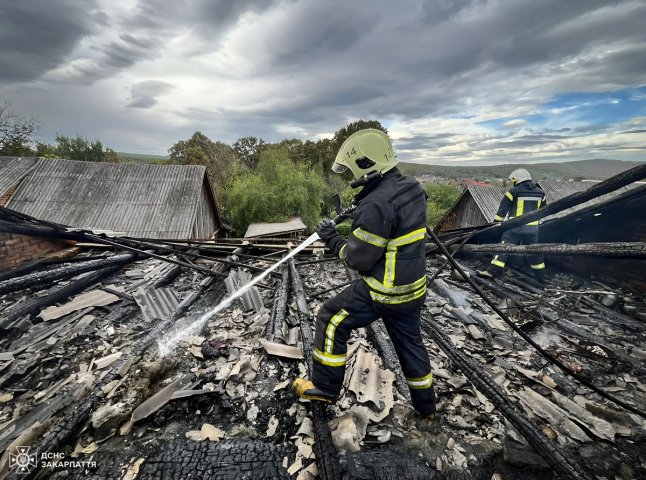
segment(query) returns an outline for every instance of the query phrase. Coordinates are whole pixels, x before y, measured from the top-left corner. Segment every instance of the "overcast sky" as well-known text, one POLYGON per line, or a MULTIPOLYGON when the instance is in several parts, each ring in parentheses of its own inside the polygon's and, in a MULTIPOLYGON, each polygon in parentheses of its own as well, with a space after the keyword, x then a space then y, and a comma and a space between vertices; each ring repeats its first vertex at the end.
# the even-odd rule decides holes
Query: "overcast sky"
POLYGON ((97 139, 117 151, 164 154, 172 144, 199 129, 212 139, 231 143, 241 136, 257 136, 273 142, 286 138, 316 139, 329 136, 352 120, 377 119, 389 129, 401 160, 448 164, 524 163, 597 158, 643 160, 646 148, 646 2, 581 0, 432 0, 426 1, 276 0, 17 0, 0 2, 0 98, 12 102, 15 112, 41 120, 40 138, 51 142, 57 132, 97 139))

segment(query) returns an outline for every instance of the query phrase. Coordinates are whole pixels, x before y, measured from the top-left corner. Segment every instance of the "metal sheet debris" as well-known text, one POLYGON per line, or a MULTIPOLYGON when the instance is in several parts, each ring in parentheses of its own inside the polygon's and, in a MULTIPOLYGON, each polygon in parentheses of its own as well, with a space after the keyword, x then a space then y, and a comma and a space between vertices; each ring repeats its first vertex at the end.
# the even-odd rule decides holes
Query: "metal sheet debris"
POLYGON ((176 311, 180 302, 175 292, 170 287, 150 288, 146 288, 142 286, 133 293, 133 297, 140 308, 146 322, 150 322, 156 319, 166 319, 176 311))
MULTIPOLYGON (((231 272, 225 280, 227 291, 230 295, 237 291, 252 280, 252 275, 245 271, 239 269, 231 272)), ((257 287, 252 287, 240 297, 242 303, 246 311, 251 310, 258 312, 264 308, 262 297, 257 287)))

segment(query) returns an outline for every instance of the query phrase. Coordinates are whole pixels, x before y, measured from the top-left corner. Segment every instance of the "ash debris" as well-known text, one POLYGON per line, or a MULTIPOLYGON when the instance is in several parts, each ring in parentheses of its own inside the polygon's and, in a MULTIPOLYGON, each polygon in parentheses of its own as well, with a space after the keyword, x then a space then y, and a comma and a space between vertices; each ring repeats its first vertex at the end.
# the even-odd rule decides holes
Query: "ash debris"
MULTIPOLYGON (((358 330, 350 341, 344 390, 337 404, 323 411, 297 398, 290 388, 291 380, 307 373, 307 362, 293 353, 305 351, 296 296, 283 273, 269 278, 247 307, 239 301, 207 321, 202 330, 184 338, 170 354, 160 359, 158 343, 166 334, 182 329, 226 296, 222 279, 150 259, 133 261, 67 299, 10 322, 3 316, 0 352, 0 444, 4 451, 23 444, 64 453, 67 458, 96 462, 95 468, 32 471, 31 478, 327 478, 319 471, 321 435, 329 435, 340 470, 346 478, 525 478, 559 478, 541 450, 537 451, 500 408, 500 398, 474 384, 473 371, 481 372, 505 394, 517 413, 541 431, 547 447, 556 448, 590 478, 626 480, 646 475, 644 419, 599 398, 549 364, 520 338, 458 278, 446 272, 434 282, 423 313, 423 327, 443 420, 431 427, 413 412, 404 386, 398 381, 398 363, 379 354, 372 331, 358 330), (470 370, 455 360, 464 357, 478 370, 470 370), (442 331, 449 341, 439 342, 433 326, 442 331)), ((519 276, 484 287, 510 312, 514 320, 544 348, 618 398, 644 410, 646 391, 643 365, 646 330, 644 299, 633 293, 556 274, 544 291, 536 291, 519 276)), ((346 271, 337 261, 299 266, 311 320, 324 300, 335 293, 334 287, 348 283, 346 271)), ((0 298, 1 315, 37 298, 43 298, 82 279, 85 274, 3 294, 0 298)), ((110 257, 90 251, 75 261, 110 257)), ((195 261, 204 268, 215 269, 218 263, 203 259, 195 261)), ((267 267, 267 262, 251 260, 250 266, 267 267)), ((430 259, 431 271, 441 263, 430 259)))

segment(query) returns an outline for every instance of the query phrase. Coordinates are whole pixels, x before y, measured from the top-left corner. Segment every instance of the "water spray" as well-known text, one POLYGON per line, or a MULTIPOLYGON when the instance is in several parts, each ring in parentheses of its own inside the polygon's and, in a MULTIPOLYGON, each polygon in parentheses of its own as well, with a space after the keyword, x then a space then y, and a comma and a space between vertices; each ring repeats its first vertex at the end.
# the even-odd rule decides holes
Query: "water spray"
MULTIPOLYGON (((281 265, 295 256, 316 241, 320 239, 318 233, 314 233, 288 254, 266 270, 261 273, 228 297, 224 299, 214 308, 203 315, 186 327, 176 332, 168 338, 162 339, 158 341, 159 355, 162 358, 168 355, 177 345, 182 339, 201 330, 205 323, 213 316, 229 306, 235 300, 239 298, 274 271, 281 265)), ((336 210, 338 214, 332 221, 334 224, 338 224, 351 216, 356 208, 354 205, 344 210, 341 208, 339 195, 337 193, 334 197, 336 210)))

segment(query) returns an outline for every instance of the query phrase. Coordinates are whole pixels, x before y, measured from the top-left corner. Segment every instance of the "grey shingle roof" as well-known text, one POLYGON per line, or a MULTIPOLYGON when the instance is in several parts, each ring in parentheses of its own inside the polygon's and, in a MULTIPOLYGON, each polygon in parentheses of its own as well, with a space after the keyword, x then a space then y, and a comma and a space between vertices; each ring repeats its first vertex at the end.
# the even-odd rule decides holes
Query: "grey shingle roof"
POLYGON ((114 164, 52 159, 40 159, 29 176, 7 205, 11 209, 45 220, 79 228, 100 229, 124 232, 132 236, 155 238, 190 238, 205 177, 205 167, 190 165, 154 165, 114 164))

